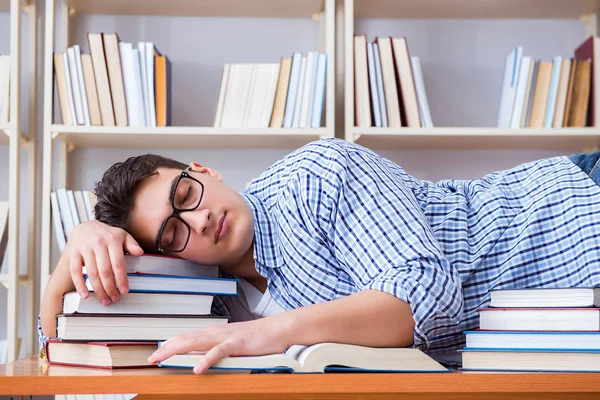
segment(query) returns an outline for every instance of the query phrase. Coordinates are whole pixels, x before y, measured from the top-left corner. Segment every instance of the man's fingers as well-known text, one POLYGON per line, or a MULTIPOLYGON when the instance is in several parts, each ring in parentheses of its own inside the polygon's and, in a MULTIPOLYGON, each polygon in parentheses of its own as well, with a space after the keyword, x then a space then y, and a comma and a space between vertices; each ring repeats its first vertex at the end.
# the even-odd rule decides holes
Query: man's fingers
POLYGON ((108 252, 114 275, 114 279, 116 282, 116 286, 119 292, 123 294, 127 293, 129 289, 128 282, 126 266, 123 250, 121 246, 113 242, 108 247, 108 252))
POLYGON ((231 354, 232 346, 231 342, 225 342, 214 347, 206 353, 201 362, 199 362, 193 369, 194 374, 201 374, 205 372, 213 365, 219 361, 223 358, 228 356, 231 354))
POLYGON ((70 272, 71 278, 77 291, 82 298, 88 298, 89 292, 85 284, 85 280, 82 273, 82 257, 78 254, 76 255, 70 255, 69 260, 70 268, 70 272))
POLYGON ((99 274, 97 268, 94 252, 89 251, 84 254, 84 261, 86 266, 88 278, 90 282, 93 289, 95 295, 101 303, 105 306, 111 303, 102 285, 99 274))
POLYGON ((95 254, 98 269, 98 273, 104 289, 106 293, 111 299, 113 302, 117 302, 120 298, 120 296, 115 283, 115 279, 113 269, 107 248, 103 246, 102 247, 96 248, 94 252, 95 254))
POLYGON ((126 233, 125 246, 124 246, 126 251, 130 254, 136 256, 141 256, 144 252, 135 239, 128 233, 126 233))

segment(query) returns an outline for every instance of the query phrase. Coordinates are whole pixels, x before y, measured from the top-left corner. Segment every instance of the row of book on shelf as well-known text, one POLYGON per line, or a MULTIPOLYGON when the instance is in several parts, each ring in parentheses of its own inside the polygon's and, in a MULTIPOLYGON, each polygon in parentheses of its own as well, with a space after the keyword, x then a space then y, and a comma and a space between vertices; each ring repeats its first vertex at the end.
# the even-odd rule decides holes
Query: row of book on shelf
POLYGON ((244 64, 224 64, 222 71, 217 106, 215 114, 214 127, 231 128, 317 128, 322 126, 327 70, 327 55, 313 50, 306 53, 296 52, 289 58, 281 58, 280 63, 244 64))
POLYGON ((90 54, 82 54, 79 45, 74 45, 63 52, 54 55, 54 68, 62 121, 65 125, 158 127, 171 125, 171 65, 168 57, 158 52, 154 44, 150 42, 139 42, 136 49, 132 43, 122 42, 116 33, 87 33, 90 54))
POLYGON ((0 55, 0 123, 8 123, 10 115, 10 77, 11 65, 10 56, 6 55, 0 55))
POLYGON ((519 45, 506 57, 503 74, 501 95, 498 116, 498 128, 551 128, 595 126, 594 98, 597 97, 600 83, 592 79, 595 70, 599 65, 600 60, 594 51, 595 44, 598 38, 591 37, 574 50, 574 57, 555 56, 551 61, 534 59, 533 57, 523 55, 523 48, 519 45))
POLYGON ((68 190, 63 187, 51 192, 51 198, 50 196, 53 224, 57 243, 61 252, 62 252, 71 233, 76 226, 89 220, 94 220, 95 218, 93 209, 96 201, 95 195, 91 192, 87 190, 68 190))
POLYGON ((421 65, 419 58, 409 54, 407 38, 378 37, 374 42, 368 42, 366 35, 355 35, 354 40, 354 77, 355 87, 354 96, 355 118, 354 125, 361 127, 385 127, 396 128, 405 127, 418 128, 422 127, 432 128, 433 124, 427 98, 421 65))

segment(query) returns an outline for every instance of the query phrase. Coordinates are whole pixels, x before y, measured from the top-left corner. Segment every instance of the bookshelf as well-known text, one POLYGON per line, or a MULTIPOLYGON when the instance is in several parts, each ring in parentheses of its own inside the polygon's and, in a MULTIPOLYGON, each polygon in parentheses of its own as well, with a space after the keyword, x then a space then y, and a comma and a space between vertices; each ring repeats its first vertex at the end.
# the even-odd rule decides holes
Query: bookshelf
MULTIPOLYGON (((591 34, 598 35, 598 22, 596 13, 600 8, 598 3, 584 0, 566 1, 544 0, 533 0, 525 2, 514 0, 495 1, 459 0, 444 1, 440 0, 344 0, 344 120, 346 140, 352 141, 371 148, 388 149, 454 149, 529 149, 534 150, 555 149, 580 151, 583 149, 600 148, 600 129, 596 127, 545 129, 522 128, 518 129, 501 129, 493 127, 478 127, 392 128, 354 127, 354 68, 353 64, 355 24, 355 19, 558 19, 569 19, 582 21, 584 25, 585 35, 581 37, 581 41, 591 34)), ((382 30, 379 34, 384 36, 390 34, 382 30)), ((411 36, 407 35, 410 49, 411 36)))
POLYGON ((36 73, 37 51, 37 10, 35 1, 13 0, 0 0, 0 11, 10 11, 10 53, 11 57, 10 84, 10 122, 0 126, 0 145, 9 145, 9 214, 8 271, 4 274, 0 274, 0 283, 7 288, 7 360, 15 360, 18 356, 18 332, 20 319, 25 318, 26 342, 25 354, 34 354, 34 335, 37 318, 35 310, 37 306, 35 284, 35 252, 36 248, 35 229, 36 214, 35 193, 35 160, 36 154, 34 134, 36 123, 36 94, 37 78, 36 73), (28 124, 30 132, 28 136, 23 133, 21 117, 21 85, 24 74, 28 82, 28 124), (27 161, 28 173, 27 180, 28 201, 22 201, 20 194, 22 181, 21 174, 21 149, 28 149, 27 161), (22 262, 20 257, 21 241, 21 214, 23 204, 26 206, 27 224, 26 229, 27 263, 22 262), (21 63, 23 44, 21 30, 23 15, 27 15, 28 25, 28 41, 26 45, 28 52, 28 65, 24 69, 21 63), (27 289, 25 312, 19 310, 20 290, 21 283, 27 289), (24 275, 21 271, 23 263, 27 266, 24 275))
MULTIPOLYGON (((45 14, 43 144, 42 209, 40 294, 44 292, 51 270, 52 222, 50 204, 50 192, 57 187, 68 187, 69 153, 76 148, 151 148, 268 149, 293 149, 320 138, 334 137, 334 131, 335 15, 335 0, 260 0, 249 2, 245 0, 174 0, 166 2, 159 0, 109 0, 105 1, 85 0, 47 0, 45 14), (318 50, 327 55, 324 113, 324 127, 307 129, 243 128, 214 128, 210 126, 172 126, 155 128, 90 126, 76 126, 56 124, 60 119, 54 119, 57 115, 58 103, 53 105, 53 51, 65 51, 69 45, 76 43, 81 44, 84 37, 70 39, 69 16, 77 14, 142 15, 166 16, 287 18, 291 17, 313 19, 318 35, 318 50), (58 183, 51 180, 57 167, 58 183), (60 43, 56 43, 57 33, 60 32, 60 43)), ((160 49, 169 55, 169 48, 160 49)), ((170 60, 175 66, 178 60, 170 60)))

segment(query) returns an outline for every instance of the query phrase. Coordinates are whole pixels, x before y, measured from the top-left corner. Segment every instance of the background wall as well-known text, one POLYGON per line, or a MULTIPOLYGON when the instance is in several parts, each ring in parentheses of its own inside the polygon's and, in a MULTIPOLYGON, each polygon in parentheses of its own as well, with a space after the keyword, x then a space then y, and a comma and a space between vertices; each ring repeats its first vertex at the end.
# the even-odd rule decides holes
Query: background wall
MULTIPOLYGON (((407 36, 411 54, 420 56, 434 124, 438 126, 494 126, 496 122, 504 58, 516 45, 524 45, 524 54, 549 60, 555 55, 571 56, 575 47, 584 39, 583 25, 578 21, 521 20, 358 20, 355 33, 367 33, 370 41, 377 36, 407 36)), ((72 20, 71 44, 77 43, 88 53, 85 32, 118 32, 121 40, 128 42, 151 41, 170 58, 172 65, 173 93, 173 121, 175 125, 212 125, 222 63, 251 62, 277 62, 281 56, 289 56, 294 51, 308 51, 317 47, 317 27, 311 19, 260 19, 106 16, 75 15, 72 20)), ((201 149, 177 150, 146 149, 141 142, 139 149, 76 149, 70 156, 70 187, 76 189, 92 187, 107 167, 130 156, 148 152, 153 152, 188 162, 197 161, 220 171, 226 183, 238 191, 242 191, 246 183, 292 149, 278 150, 205 150, 201 149)), ((482 151, 379 151, 383 156, 391 158, 417 177, 430 180, 475 178, 498 169, 506 168, 538 158, 567 153, 563 151, 514 151, 486 150, 482 151)), ((0 200, 8 200, 8 147, 0 147, 0 200)), ((8 14, 0 14, 0 54, 8 53, 8 14)), ((5 338, 6 291, 0 286, 0 339, 5 338)), ((43 74, 40 69, 39 94, 42 96, 43 74)), ((41 129, 37 133, 41 149, 41 129)), ((26 167, 21 178, 25 182, 26 167)), ((23 251, 23 265, 27 257, 23 251)), ((43 7, 39 11, 43 19, 43 7)), ((22 118, 26 121, 26 109, 22 118)))

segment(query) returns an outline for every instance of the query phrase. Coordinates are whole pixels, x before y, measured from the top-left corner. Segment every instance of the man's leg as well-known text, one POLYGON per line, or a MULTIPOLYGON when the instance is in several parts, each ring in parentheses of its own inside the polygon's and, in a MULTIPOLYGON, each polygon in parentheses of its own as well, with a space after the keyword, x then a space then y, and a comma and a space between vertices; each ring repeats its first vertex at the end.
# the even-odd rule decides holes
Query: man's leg
POLYGON ((593 153, 585 153, 577 154, 570 156, 571 161, 581 168, 585 173, 589 175, 591 179, 595 181, 600 186, 600 151, 593 153))

